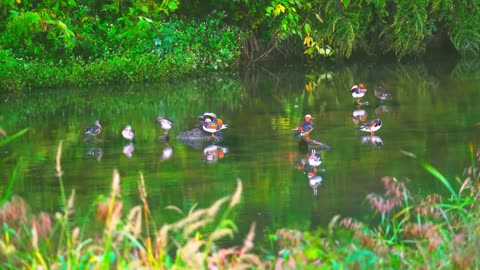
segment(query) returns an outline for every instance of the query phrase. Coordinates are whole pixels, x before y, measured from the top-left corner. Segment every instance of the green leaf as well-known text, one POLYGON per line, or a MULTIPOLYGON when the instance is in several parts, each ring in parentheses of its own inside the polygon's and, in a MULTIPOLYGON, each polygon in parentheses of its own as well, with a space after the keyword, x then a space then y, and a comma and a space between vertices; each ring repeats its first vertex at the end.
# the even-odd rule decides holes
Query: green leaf
POLYGON ((305 33, 308 35, 310 35, 311 31, 311 27, 307 22, 304 26, 305 33))
POLYGON ((343 0, 344 7, 347 8, 348 8, 349 4, 350 4, 350 0, 343 0))
POLYGON ((441 182, 443 183, 446 188, 450 191, 453 197, 458 198, 458 196, 452 187, 449 182, 438 170, 428 163, 427 162, 423 162, 423 164, 422 164, 425 169, 434 176, 441 182))
POLYGON ((29 128, 26 128, 8 137, 3 140, 0 141, 0 147, 6 144, 7 144, 12 141, 21 136, 28 131, 29 128))
POLYGON ((168 7, 170 11, 175 11, 178 7, 177 3, 175 1, 171 1, 168 3, 168 7))
POLYGON ((77 3, 73 0, 68 0, 68 5, 74 7, 78 6, 77 5, 77 3))
POLYGON ((146 14, 148 14, 149 10, 150 9, 146 6, 141 6, 141 11, 146 14))

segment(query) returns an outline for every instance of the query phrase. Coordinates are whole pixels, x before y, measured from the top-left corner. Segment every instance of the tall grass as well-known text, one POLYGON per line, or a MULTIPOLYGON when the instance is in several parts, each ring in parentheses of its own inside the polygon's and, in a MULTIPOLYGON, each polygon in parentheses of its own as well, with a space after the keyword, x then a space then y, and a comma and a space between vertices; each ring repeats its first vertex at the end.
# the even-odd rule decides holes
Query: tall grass
MULTIPOLYGON (((62 142, 59 142, 56 160, 56 170, 61 189, 61 195, 63 207, 62 212, 51 215, 43 212, 39 214, 30 214, 24 199, 14 196, 0 208, 0 223, 4 224, 0 231, 0 259, 2 267, 11 268, 44 269, 138 269, 142 268, 155 269, 212 269, 235 268, 241 269, 264 268, 260 258, 252 253, 255 225, 253 224, 242 246, 234 246, 227 248, 217 248, 218 241, 234 235, 236 227, 230 217, 232 209, 241 201, 242 182, 237 179, 237 188, 232 196, 226 196, 214 202, 210 207, 202 209, 192 209, 181 219, 174 223, 157 225, 150 213, 143 176, 140 172, 138 187, 142 205, 135 206, 124 216, 121 194, 121 180, 117 169, 113 172, 111 192, 107 199, 96 203, 96 221, 102 225, 102 233, 90 232, 75 226, 72 216, 75 208, 73 190, 68 200, 64 191, 61 164, 62 142)), ((179 209, 171 205, 171 209, 179 209)))
MULTIPOLYGON (((401 268, 418 269, 476 269, 480 263, 480 229, 480 209, 477 202, 480 197, 480 150, 475 153, 470 145, 472 163, 457 180, 462 185, 457 193, 451 182, 436 169, 425 165, 426 170, 444 184, 451 194, 446 200, 439 193, 422 196, 412 193, 407 187, 407 183, 392 177, 381 178, 385 192, 368 194, 367 201, 373 213, 373 218, 362 221, 346 217, 335 216, 327 228, 320 228, 315 231, 301 231, 282 228, 273 235, 270 249, 260 253, 254 251, 255 223, 251 226, 243 244, 224 247, 217 245, 219 241, 232 237, 237 231, 231 212, 241 202, 242 182, 237 179, 237 187, 233 194, 214 201, 210 207, 198 209, 194 208, 185 213, 173 205, 167 208, 183 213, 183 217, 173 223, 157 224, 150 210, 143 174, 139 174, 138 184, 140 203, 125 213, 121 193, 121 178, 117 170, 113 170, 112 185, 109 197, 94 202, 95 216, 90 217, 89 222, 97 222, 102 230, 94 231, 79 227, 72 217, 75 213, 75 191, 68 197, 62 187, 62 210, 54 214, 43 212, 37 214, 31 213, 24 200, 16 196, 9 198, 0 208, 0 268, 13 269, 278 269, 395 269, 401 268)), ((56 171, 61 188, 63 184, 61 161, 62 142, 59 143, 56 160, 56 171)))

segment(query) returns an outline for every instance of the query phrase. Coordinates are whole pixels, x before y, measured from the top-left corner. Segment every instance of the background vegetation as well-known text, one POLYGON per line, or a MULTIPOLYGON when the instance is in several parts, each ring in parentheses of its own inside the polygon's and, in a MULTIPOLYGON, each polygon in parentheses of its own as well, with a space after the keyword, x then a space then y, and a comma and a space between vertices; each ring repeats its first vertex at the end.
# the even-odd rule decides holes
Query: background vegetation
POLYGON ((48 1, 20 0, 9 0, 0 2, 0 90, 20 90, 40 87, 83 86, 158 81, 212 69, 236 69, 242 59, 247 63, 255 63, 260 61, 294 59, 298 61, 311 59, 315 62, 322 62, 326 59, 346 59, 357 53, 378 56, 393 54, 398 60, 408 56, 420 56, 430 48, 453 49, 462 56, 478 56, 480 48, 480 2, 476 0, 468 1, 434 0, 414 1, 373 0, 351 1, 320 0, 314 1, 295 0, 253 1, 248 0, 222 1, 165 0, 161 1, 131 0, 106 1, 74 0, 48 1))

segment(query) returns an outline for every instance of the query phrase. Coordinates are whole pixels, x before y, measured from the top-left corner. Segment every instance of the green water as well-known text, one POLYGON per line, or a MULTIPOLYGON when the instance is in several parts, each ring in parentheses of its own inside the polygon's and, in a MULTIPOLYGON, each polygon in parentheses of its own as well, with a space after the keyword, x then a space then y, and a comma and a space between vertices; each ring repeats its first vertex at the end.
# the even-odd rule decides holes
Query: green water
POLYGON ((436 192, 446 194, 445 188, 419 165, 419 160, 426 160, 441 171, 456 187, 455 177, 462 177, 463 170, 469 163, 468 143, 479 144, 480 114, 478 107, 478 88, 480 73, 476 62, 453 62, 440 60, 408 65, 395 64, 359 64, 318 70, 304 67, 280 67, 230 75, 216 75, 161 84, 108 87, 87 90, 63 89, 42 93, 2 95, 0 111, 0 127, 10 134, 29 126, 27 134, 1 149, 0 158, 9 158, 0 163, 0 182, 3 193, 16 163, 21 169, 12 192, 25 198, 34 211, 58 211, 60 204, 59 182, 55 175, 55 156, 59 142, 63 140, 62 165, 64 184, 68 194, 75 188, 77 216, 88 216, 93 201, 101 194, 109 195, 113 169, 118 169, 121 176, 122 194, 126 209, 140 203, 137 185, 140 173, 144 174, 151 209, 159 222, 175 220, 179 215, 165 207, 173 204, 186 212, 193 207, 207 207, 217 199, 234 192, 237 178, 243 180, 243 199, 236 213, 236 220, 241 234, 245 234, 252 222, 257 222, 257 238, 282 227, 308 229, 327 224, 334 215, 362 217, 370 214, 364 198, 368 193, 382 191, 381 176, 394 176, 401 180, 409 179, 409 186, 413 191, 423 193, 436 192), (174 135, 193 128, 197 116, 206 111, 213 111, 230 127, 224 131, 224 140, 216 144, 224 149, 224 156, 213 162, 206 162, 203 148, 180 143, 174 135), (323 182, 315 196, 305 173, 296 166, 306 154, 291 131, 308 112, 314 117, 316 127, 310 137, 332 145, 332 150, 321 153, 323 161, 319 168, 323 182), (352 120, 352 113, 358 109, 366 110, 368 120, 379 117, 383 120, 383 127, 376 133, 383 146, 368 144, 369 135, 358 130, 359 125, 352 120), (357 107, 348 90, 353 83, 364 83, 368 91, 363 101, 369 101, 368 105, 357 107), (137 130, 131 157, 124 155, 125 140, 119 134, 127 123, 137 130), (175 121, 168 143, 161 139, 162 131, 154 120, 160 115, 175 121), (83 133, 96 119, 100 120, 104 130, 96 140, 85 143, 83 133), (381 84, 392 93, 394 99, 381 103, 373 96, 374 88, 381 84), (419 156, 417 161, 401 152, 407 151, 419 156), (171 150, 173 154, 166 158, 163 152, 171 150))

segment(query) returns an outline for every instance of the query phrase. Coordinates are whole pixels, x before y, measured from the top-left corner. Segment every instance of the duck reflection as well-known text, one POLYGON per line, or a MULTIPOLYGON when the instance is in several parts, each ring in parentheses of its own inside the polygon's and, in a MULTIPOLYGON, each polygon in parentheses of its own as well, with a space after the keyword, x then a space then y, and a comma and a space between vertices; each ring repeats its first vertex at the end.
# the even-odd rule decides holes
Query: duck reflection
POLYGON ((131 142, 123 146, 123 153, 124 153, 126 157, 131 158, 133 155, 133 151, 134 153, 135 148, 134 144, 131 142))
POLYGON ((322 163, 322 159, 319 153, 317 153, 315 149, 312 149, 310 154, 307 160, 309 165, 315 167, 319 166, 322 163))
POLYGON ((171 145, 166 144, 166 145, 162 150, 162 154, 160 158, 161 161, 164 161, 170 159, 173 155, 173 147, 169 146, 171 145))
POLYGON ((309 176, 309 184, 313 191, 315 197, 318 193, 318 188, 321 184, 323 180, 323 178, 319 175, 312 175, 314 176, 309 176))
POLYGON ((219 161, 218 160, 223 158, 226 153, 228 153, 228 148, 215 145, 210 145, 204 148, 204 158, 207 163, 219 161))
POLYGON ((319 175, 320 172, 325 172, 325 169, 318 168, 322 163, 322 158, 320 154, 316 149, 313 149, 303 157, 299 162, 297 166, 298 169, 303 170, 305 175, 306 173, 309 184, 313 191, 314 196, 317 196, 318 192, 318 189, 321 184, 323 180, 322 176, 319 175))
POLYGON ((388 105, 383 104, 379 106, 375 109, 375 112, 377 116, 382 116, 387 113, 392 111, 392 107, 388 105))
POLYGON ((383 140, 378 136, 363 136, 361 139, 362 144, 369 144, 373 147, 377 149, 382 148, 383 146, 383 140))
POLYGON ((352 120, 354 124, 359 124, 361 122, 365 122, 367 118, 367 114, 365 110, 358 108, 357 109, 353 111, 352 116, 352 120))
POLYGON ((96 161, 100 161, 102 158, 103 154, 103 150, 102 148, 97 146, 93 146, 87 150, 87 155, 95 157, 98 160, 96 161))

